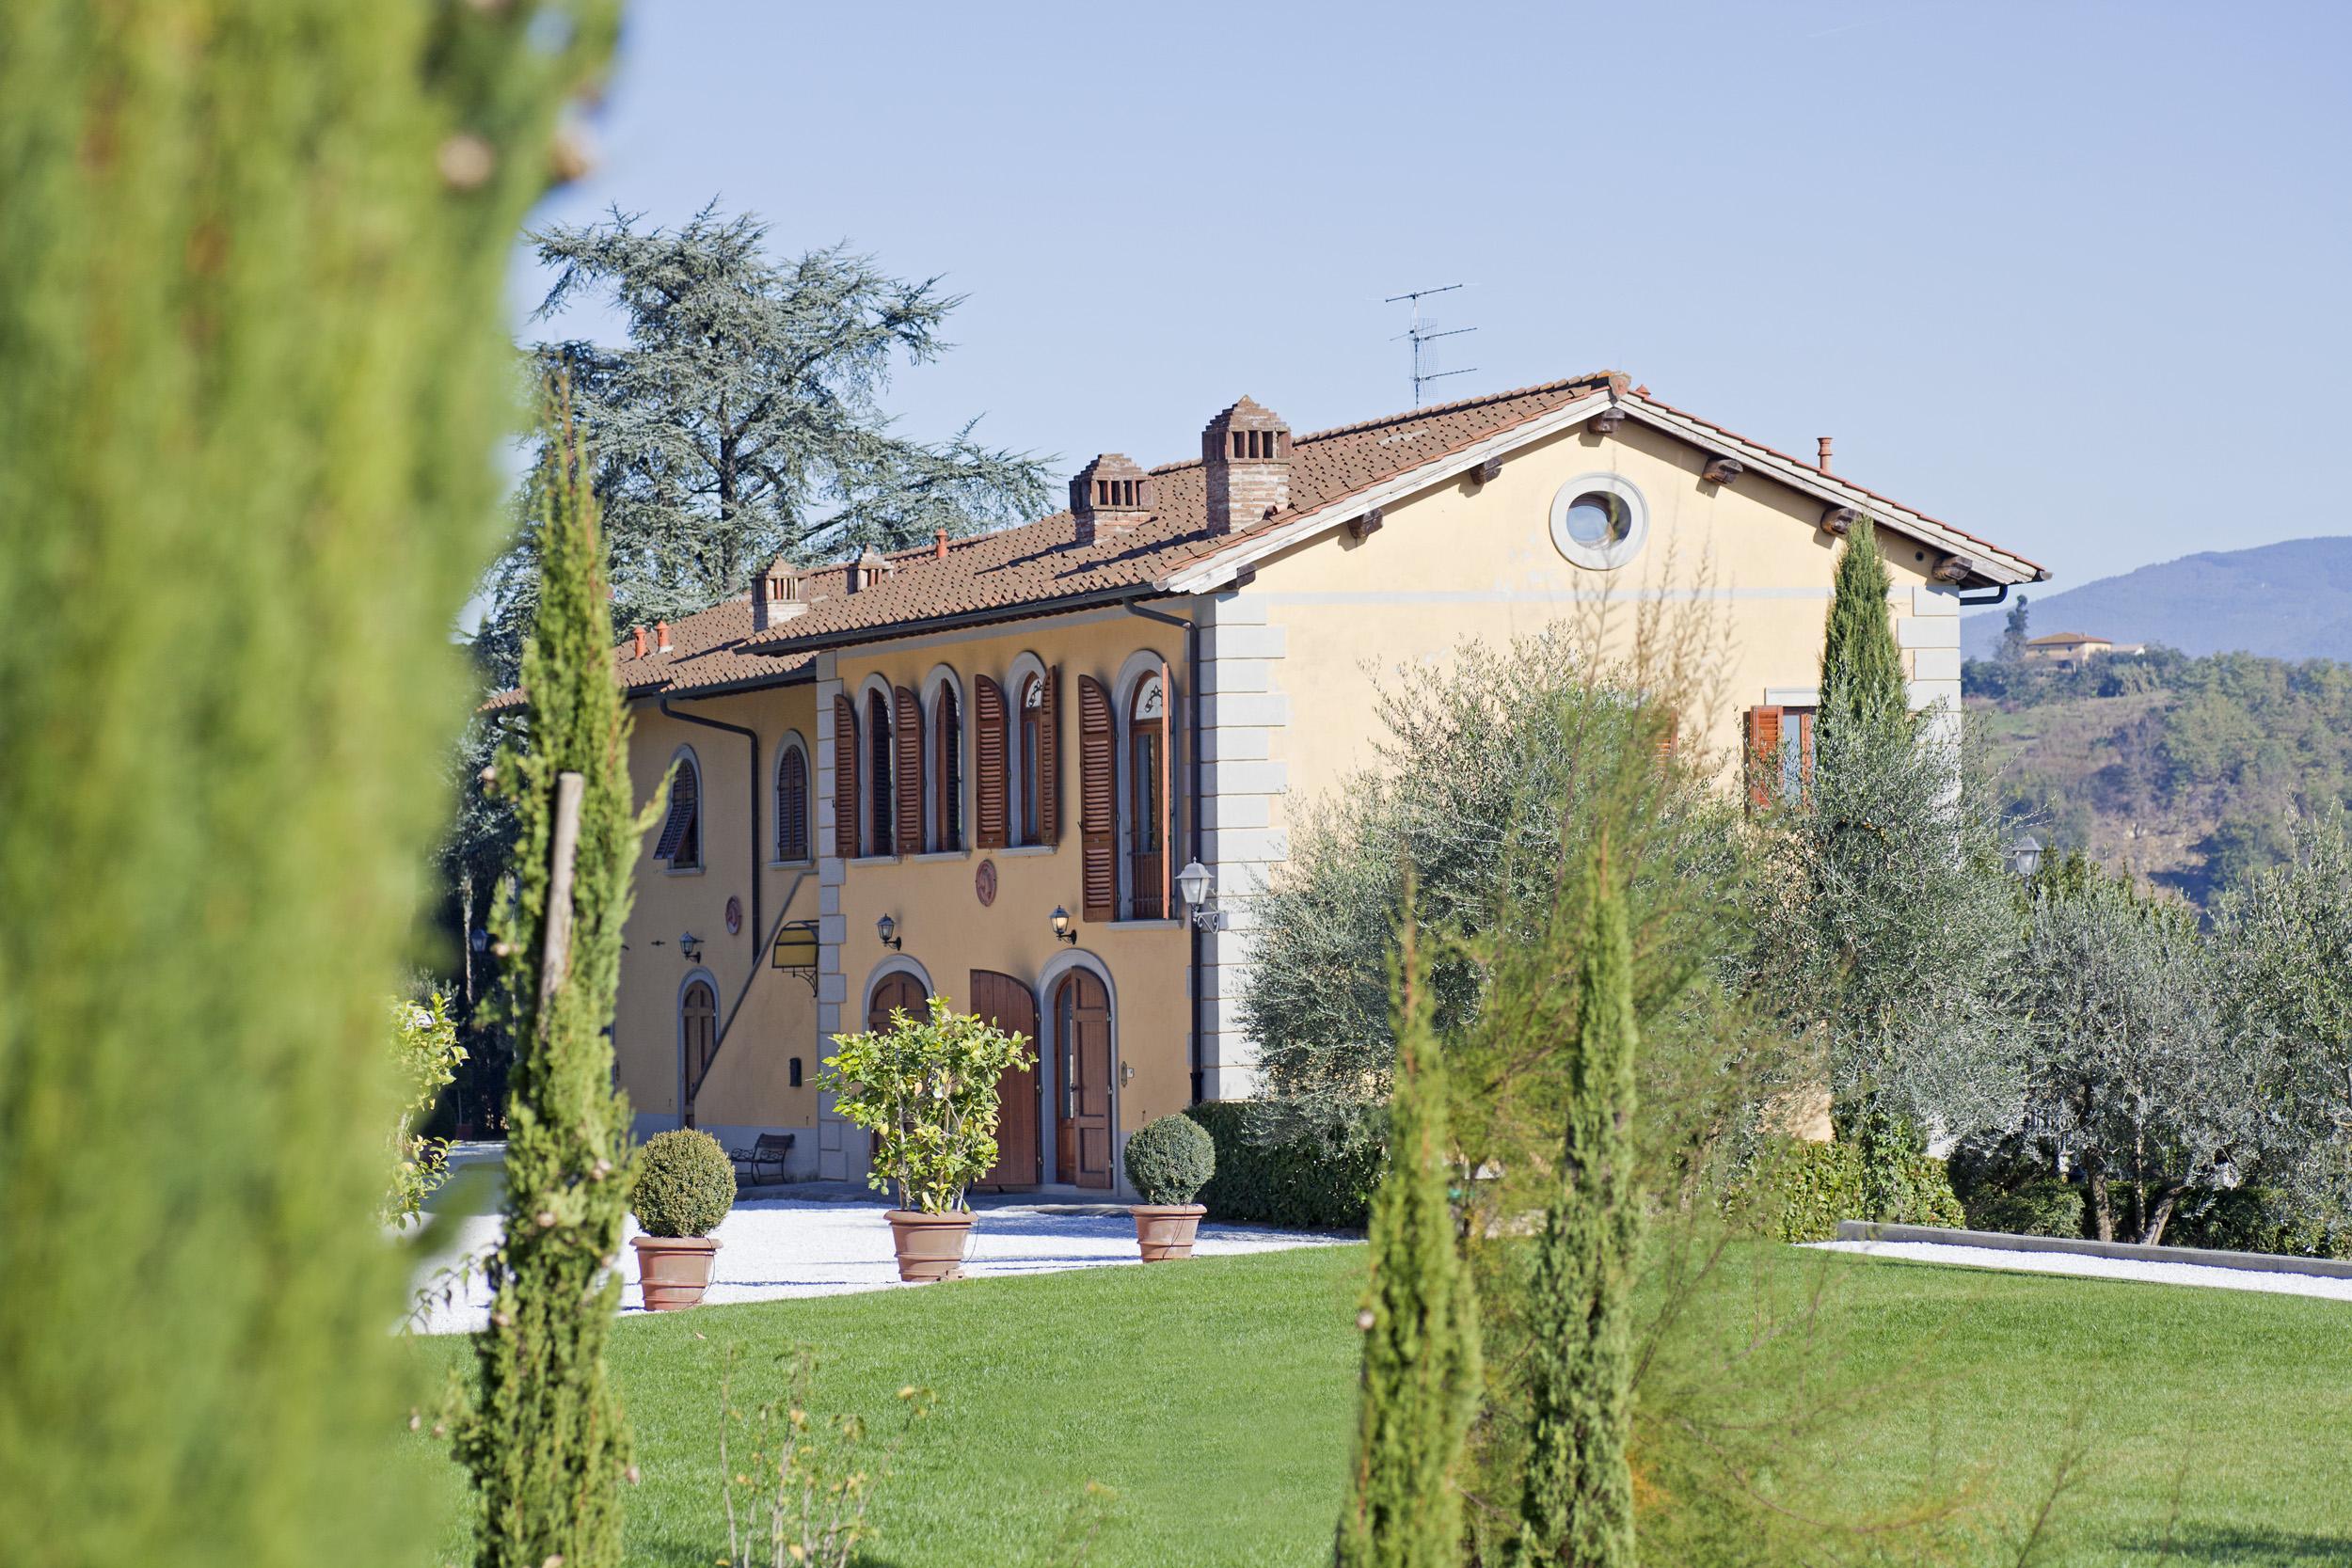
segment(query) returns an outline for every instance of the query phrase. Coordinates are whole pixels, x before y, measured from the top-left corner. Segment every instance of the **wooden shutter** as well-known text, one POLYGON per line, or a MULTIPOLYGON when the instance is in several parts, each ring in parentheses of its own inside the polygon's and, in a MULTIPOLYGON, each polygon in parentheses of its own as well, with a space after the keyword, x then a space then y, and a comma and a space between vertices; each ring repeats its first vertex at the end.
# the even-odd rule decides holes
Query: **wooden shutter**
POLYGON ((974 745, 977 772, 977 846, 981 850, 1005 847, 1009 834, 1008 707, 1003 689, 987 675, 976 675, 974 682, 976 705, 974 745))
POLYGON ((782 755, 777 797, 777 858, 786 862, 807 859, 809 839, 807 822, 808 784, 805 757, 798 747, 787 747, 782 755))
POLYGON ((1080 784, 1083 919, 1105 923, 1115 920, 1117 900, 1115 749, 1116 736, 1109 695, 1101 683, 1089 674, 1078 679, 1080 716, 1081 777, 1080 784))
POLYGON ((698 806, 698 782, 694 768, 682 760, 675 768, 672 778, 669 808, 654 857, 680 866, 699 864, 697 823, 698 806))
POLYGON ((1172 884, 1172 860, 1174 816, 1172 786, 1173 740, 1175 734, 1175 701, 1168 665, 1163 659, 1158 672, 1162 703, 1161 741, 1158 751, 1160 772, 1158 794, 1159 892, 1158 911, 1162 919, 1175 915, 1172 884))
POLYGON ((922 757, 923 733, 919 703, 914 693, 903 686, 896 688, 895 736, 896 831, 897 849, 901 856, 921 853, 925 847, 922 817, 923 778, 922 757))
POLYGON ((834 722, 834 855, 846 860, 855 858, 858 851, 857 735, 854 702, 845 694, 836 694, 834 722))
POLYGON ((1060 839, 1060 798, 1058 665, 1048 668, 1043 676, 1041 711, 1039 727, 1039 826, 1041 841, 1047 846, 1057 845, 1060 839))
POLYGON ((1751 708, 1747 715, 1747 744, 1750 803, 1758 807, 1769 806, 1776 800, 1779 776, 1779 755, 1783 713, 1781 706, 1766 705, 1751 708))

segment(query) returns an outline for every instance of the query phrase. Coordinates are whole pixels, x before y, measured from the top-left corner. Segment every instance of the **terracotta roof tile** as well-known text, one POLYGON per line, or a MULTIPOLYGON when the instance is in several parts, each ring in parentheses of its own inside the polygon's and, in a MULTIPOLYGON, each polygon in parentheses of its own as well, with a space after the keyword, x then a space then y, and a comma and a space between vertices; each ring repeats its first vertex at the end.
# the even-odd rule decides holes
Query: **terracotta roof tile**
MULTIPOLYGON (((999 531, 950 542, 943 557, 930 544, 888 558, 882 580, 852 593, 847 563, 805 570, 806 611, 763 633, 755 630, 749 597, 720 605, 673 625, 673 651, 637 657, 616 649, 616 673, 632 695, 682 694, 805 678, 817 647, 837 645, 949 617, 993 614, 1008 619, 1050 612, 1072 600, 1145 586, 1169 572, 1613 386, 1622 393, 1628 377, 1601 372, 1391 415, 1293 437, 1289 508, 1248 529, 1219 535, 1208 531, 1206 471, 1198 458, 1152 468, 1154 512, 1135 525, 1081 544, 1070 511, 999 531)), ((1678 409, 1672 413, 1739 441, 1750 439, 1678 409)), ((510 691, 485 707, 513 706, 520 699, 510 691)), ((1862 490, 1841 472, 1839 483, 1862 490)))

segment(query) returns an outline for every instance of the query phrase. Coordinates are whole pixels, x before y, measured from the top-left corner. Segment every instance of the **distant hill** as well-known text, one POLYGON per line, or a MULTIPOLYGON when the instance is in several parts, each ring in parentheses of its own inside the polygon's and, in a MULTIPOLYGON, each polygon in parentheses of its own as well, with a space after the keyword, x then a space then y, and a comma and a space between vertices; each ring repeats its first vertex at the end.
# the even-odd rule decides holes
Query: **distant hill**
MULTIPOLYGON (((2027 588, 2031 635, 2075 630, 2121 642, 2161 642, 2193 655, 2240 651, 2289 660, 2318 657, 2352 662, 2352 536, 2296 540, 2237 551, 2200 553, 2047 594, 2027 588)), ((2007 612, 2005 608, 1977 613, 1963 621, 1963 646, 1969 657, 1988 657, 1997 650, 2007 612)))

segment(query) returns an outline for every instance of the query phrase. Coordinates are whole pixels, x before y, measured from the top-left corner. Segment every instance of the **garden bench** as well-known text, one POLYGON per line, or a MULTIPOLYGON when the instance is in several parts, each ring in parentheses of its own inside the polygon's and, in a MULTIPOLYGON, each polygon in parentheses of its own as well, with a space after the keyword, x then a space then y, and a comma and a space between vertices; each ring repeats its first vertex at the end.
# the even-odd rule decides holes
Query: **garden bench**
POLYGON ((759 1184, 762 1166, 774 1166, 776 1182, 787 1180, 786 1161, 795 1143, 795 1134, 787 1133, 760 1133, 749 1149, 729 1149, 729 1158, 737 1165, 739 1181, 743 1180, 746 1167, 749 1172, 749 1185, 759 1184))

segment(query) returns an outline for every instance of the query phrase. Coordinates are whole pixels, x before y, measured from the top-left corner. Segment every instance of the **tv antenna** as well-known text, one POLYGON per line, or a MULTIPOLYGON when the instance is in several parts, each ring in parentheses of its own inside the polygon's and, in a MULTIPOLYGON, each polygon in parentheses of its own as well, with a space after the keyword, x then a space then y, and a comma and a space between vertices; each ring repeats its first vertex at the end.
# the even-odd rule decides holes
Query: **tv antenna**
POLYGON ((1398 336, 1411 342, 1413 396, 1415 408, 1422 405, 1423 384, 1438 379, 1473 372, 1477 366, 1450 371, 1425 370, 1424 345, 1437 340, 1474 332, 1476 327, 1466 327, 1438 331, 1428 330, 1421 317, 1421 301, 1423 297, 1455 291, 1465 286, 1456 284, 1414 291, 1389 297, 1384 303, 1409 301, 1411 305, 1411 321, 1407 333, 1398 336))

